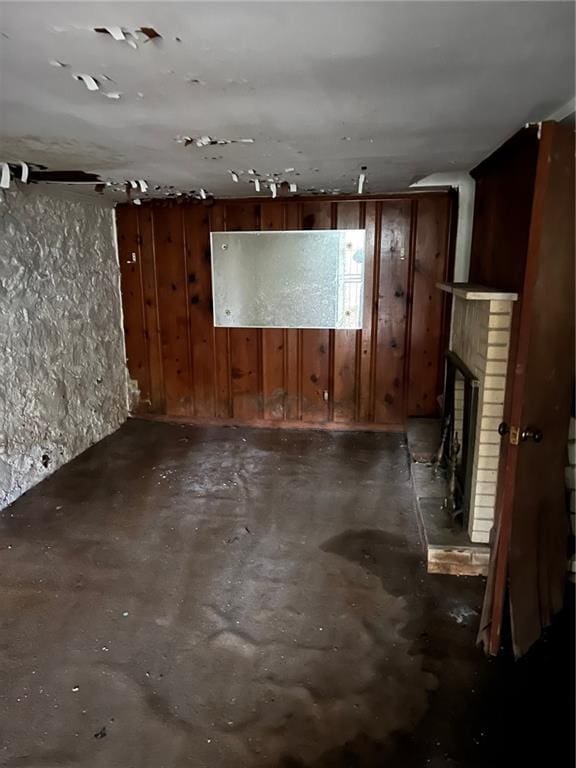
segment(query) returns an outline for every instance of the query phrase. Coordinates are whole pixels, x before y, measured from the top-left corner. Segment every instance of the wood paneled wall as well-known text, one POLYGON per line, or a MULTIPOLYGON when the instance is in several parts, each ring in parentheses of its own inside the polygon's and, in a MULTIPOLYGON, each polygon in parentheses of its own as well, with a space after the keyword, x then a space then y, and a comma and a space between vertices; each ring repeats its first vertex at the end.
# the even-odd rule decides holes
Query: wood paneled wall
POLYGON ((518 292, 522 291, 531 218, 539 144, 538 125, 529 125, 517 133, 470 173, 476 182, 474 218, 470 265, 470 282, 490 287, 518 292))
POLYGON ((433 286, 449 276, 452 194, 438 191, 374 199, 350 200, 304 199, 219 201, 210 206, 192 203, 150 203, 139 206, 123 205, 116 208, 128 366, 131 376, 138 381, 141 394, 140 411, 201 421, 220 420, 239 423, 333 424, 395 427, 403 424, 407 415, 435 415, 437 394, 441 391, 445 296, 433 286), (210 231, 325 229, 334 228, 366 228, 365 300, 363 330, 217 329, 213 326, 210 249, 210 231))

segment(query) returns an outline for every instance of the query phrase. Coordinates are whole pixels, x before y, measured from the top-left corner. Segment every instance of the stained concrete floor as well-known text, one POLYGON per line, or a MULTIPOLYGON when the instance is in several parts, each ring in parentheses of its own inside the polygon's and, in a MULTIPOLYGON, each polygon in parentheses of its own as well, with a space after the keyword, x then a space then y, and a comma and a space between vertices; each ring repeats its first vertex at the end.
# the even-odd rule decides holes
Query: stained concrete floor
MULTIPOLYGON (((414 509, 414 497, 404 436, 396 434, 197 428, 133 420, 19 499, 0 515, 0 764, 14 768, 180 768, 329 768, 393 768, 516 765, 523 749, 509 729, 526 727, 520 715, 530 698, 528 679, 539 669, 538 693, 555 690, 558 655, 555 651, 526 669, 506 659, 488 661, 474 645, 483 587, 483 580, 426 575, 414 509)), ((552 704, 529 710, 542 725, 552 704)), ((566 746, 562 729, 556 739, 566 746)))

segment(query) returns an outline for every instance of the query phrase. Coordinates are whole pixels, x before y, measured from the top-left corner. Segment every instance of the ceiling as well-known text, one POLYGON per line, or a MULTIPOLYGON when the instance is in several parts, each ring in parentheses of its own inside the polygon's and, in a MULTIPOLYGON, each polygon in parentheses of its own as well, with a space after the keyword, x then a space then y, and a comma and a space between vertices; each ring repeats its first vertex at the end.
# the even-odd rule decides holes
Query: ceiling
POLYGON ((19 2, 0 4, 0 161, 38 163, 52 170, 82 170, 123 186, 127 180, 144 179, 154 197, 179 192, 223 196, 254 195, 259 179, 261 196, 272 195, 271 183, 291 182, 299 192, 355 193, 360 173, 366 173, 365 193, 377 193, 403 189, 417 179, 434 172, 470 169, 523 124, 542 119, 574 95, 574 5, 569 2, 345 2, 257 2, 113 2, 19 2), (91 92, 78 74, 93 76, 99 89, 91 92), (197 145, 194 140, 204 137, 234 143, 197 145), (109 27, 117 37, 93 30, 109 27))

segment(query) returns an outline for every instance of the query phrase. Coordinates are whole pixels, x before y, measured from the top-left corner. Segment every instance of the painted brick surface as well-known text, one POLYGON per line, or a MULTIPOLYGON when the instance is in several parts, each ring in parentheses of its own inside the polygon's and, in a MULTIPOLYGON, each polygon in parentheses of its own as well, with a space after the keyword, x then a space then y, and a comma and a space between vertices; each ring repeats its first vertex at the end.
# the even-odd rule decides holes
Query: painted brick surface
POLYGON ((489 300, 479 301, 455 297, 451 348, 473 372, 480 382, 477 427, 472 487, 469 532, 472 542, 487 543, 494 518, 497 482, 497 471, 501 445, 501 438, 497 431, 498 425, 502 421, 513 302, 489 300))

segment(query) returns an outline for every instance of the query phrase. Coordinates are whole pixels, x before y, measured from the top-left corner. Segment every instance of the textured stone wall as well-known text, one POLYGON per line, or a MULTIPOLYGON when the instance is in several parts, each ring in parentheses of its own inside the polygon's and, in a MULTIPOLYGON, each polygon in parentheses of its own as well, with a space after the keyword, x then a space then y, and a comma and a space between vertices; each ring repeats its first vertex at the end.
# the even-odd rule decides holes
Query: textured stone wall
POLYGON ((0 192, 0 509, 63 464, 116 429, 127 418, 126 375, 117 256, 114 243, 113 210, 88 200, 72 200, 51 196, 32 186, 0 192))

